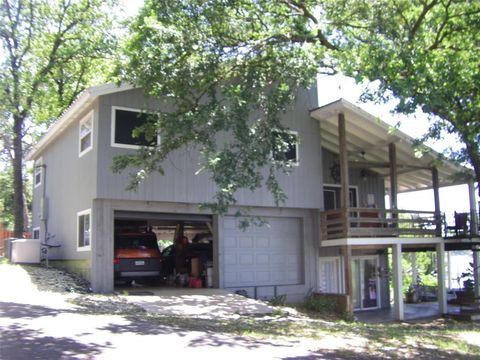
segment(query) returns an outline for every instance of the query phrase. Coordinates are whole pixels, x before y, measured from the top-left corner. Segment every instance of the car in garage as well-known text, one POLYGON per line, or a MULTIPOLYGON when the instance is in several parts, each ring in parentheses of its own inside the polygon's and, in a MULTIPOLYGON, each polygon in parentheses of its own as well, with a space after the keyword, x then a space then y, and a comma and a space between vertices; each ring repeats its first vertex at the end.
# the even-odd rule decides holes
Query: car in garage
POLYGON ((156 235, 152 232, 135 232, 131 233, 119 233, 115 235, 114 256, 114 276, 115 280, 120 280, 128 282, 139 279, 143 279, 158 280, 162 279, 163 258, 158 247, 156 235))
MULTIPOLYGON (((202 266, 202 268, 207 266, 208 263, 213 263, 213 249, 212 242, 207 242, 203 243, 191 243, 187 244, 182 254, 182 258, 187 268, 190 268, 192 259, 197 258, 202 266)), ((176 263, 175 258, 176 254, 175 249, 175 245, 170 245, 163 250, 161 254, 163 258, 163 265, 164 263, 163 272, 165 276, 173 275, 176 269, 175 267, 176 263)))

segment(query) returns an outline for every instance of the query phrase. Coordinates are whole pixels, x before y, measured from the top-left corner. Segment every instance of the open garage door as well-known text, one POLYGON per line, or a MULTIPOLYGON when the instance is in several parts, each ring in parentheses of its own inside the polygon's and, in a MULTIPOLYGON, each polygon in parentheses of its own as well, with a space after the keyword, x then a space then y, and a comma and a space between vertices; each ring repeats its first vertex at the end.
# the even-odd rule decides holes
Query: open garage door
POLYGON ((207 215, 187 214, 178 214, 122 211, 115 211, 114 261, 114 273, 117 283, 142 282, 155 279, 158 285, 179 286, 213 287, 213 269, 216 263, 213 257, 213 230, 212 217, 207 215), (153 265, 156 260, 162 262, 159 276, 153 272, 153 265), (153 237, 155 246, 150 243, 153 237), (154 254, 154 246, 158 254, 154 254), (154 255, 155 259, 149 259, 154 255))
POLYGON ((266 218, 269 224, 261 227, 253 226, 244 231, 238 228, 238 219, 234 217, 225 217, 223 223, 224 240, 223 244, 224 284, 226 288, 290 285, 302 284, 304 280, 303 244, 302 239, 301 220, 297 218, 266 218))

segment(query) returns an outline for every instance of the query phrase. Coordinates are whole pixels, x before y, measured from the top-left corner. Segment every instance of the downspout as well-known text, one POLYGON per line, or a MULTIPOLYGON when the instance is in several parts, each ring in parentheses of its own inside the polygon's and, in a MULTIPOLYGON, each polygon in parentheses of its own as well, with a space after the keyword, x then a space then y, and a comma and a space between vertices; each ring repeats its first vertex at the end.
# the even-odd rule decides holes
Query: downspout
POLYGON ((42 192, 40 200, 40 220, 43 224, 44 228, 44 243, 47 244, 48 242, 48 223, 47 206, 48 206, 46 198, 46 192, 47 166, 44 164, 36 166, 43 169, 42 170, 42 192))

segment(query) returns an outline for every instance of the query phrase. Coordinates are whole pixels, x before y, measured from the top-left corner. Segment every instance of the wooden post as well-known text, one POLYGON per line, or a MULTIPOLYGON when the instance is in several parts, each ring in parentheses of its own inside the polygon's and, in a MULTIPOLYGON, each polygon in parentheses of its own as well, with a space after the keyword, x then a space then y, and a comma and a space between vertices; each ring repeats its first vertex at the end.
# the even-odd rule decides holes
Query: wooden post
POLYGON ((477 249, 473 249, 472 253, 473 257, 473 266, 474 286, 474 291, 475 297, 480 297, 480 268, 479 270, 480 264, 480 251, 477 249))
POLYGON ((389 152, 390 176, 390 208, 392 211, 392 217, 393 221, 392 226, 397 228, 398 224, 397 221, 394 220, 398 218, 398 214, 394 211, 398 209, 397 195, 398 189, 398 185, 397 160, 396 147, 395 143, 390 143, 388 148, 389 152))
POLYGON ((346 123, 344 114, 340 113, 338 116, 339 149, 340 170, 341 192, 340 196, 341 200, 341 207, 345 215, 345 221, 344 225, 345 237, 349 237, 350 227, 349 214, 347 209, 350 205, 349 186, 348 156, 347 148, 346 131, 346 123))
POLYGON ((478 215, 476 206, 477 206, 474 182, 469 180, 468 185, 469 194, 470 214, 470 233, 472 237, 478 235, 478 225, 479 227, 478 219, 478 215))
POLYGON ((393 279, 394 301, 394 310, 395 316, 397 320, 404 320, 404 311, 403 292, 402 263, 402 248, 401 244, 397 243, 392 246, 392 257, 393 279))
POLYGON ((345 117, 343 113, 339 113, 338 116, 339 149, 340 170, 341 184, 341 208, 348 208, 350 204, 349 203, 349 182, 348 159, 347 149, 346 132, 346 126, 345 117))
POLYGON ((439 186, 439 182, 438 169, 434 166, 431 171, 432 173, 432 184, 434 195, 435 216, 436 230, 436 235, 439 237, 443 236, 442 235, 442 224, 441 220, 440 203, 439 186))
POLYGON ((345 293, 347 296, 347 311, 349 314, 353 314, 353 298, 352 275, 352 271, 351 267, 352 265, 351 246, 343 246, 342 251, 344 258, 344 265, 345 287, 345 293))
MULTIPOLYGON (((470 211, 470 234, 472 238, 478 235, 479 220, 476 206, 477 202, 476 201, 475 187, 473 181, 469 181, 468 184, 469 195, 470 211)), ((480 297, 480 253, 477 249, 473 249, 473 267, 474 283, 474 287, 475 297, 480 297)))
POLYGON ((445 251, 444 242, 442 241, 436 245, 437 265, 437 273, 438 291, 438 295, 439 309, 441 314, 446 314, 447 312, 446 286, 445 285, 445 251))

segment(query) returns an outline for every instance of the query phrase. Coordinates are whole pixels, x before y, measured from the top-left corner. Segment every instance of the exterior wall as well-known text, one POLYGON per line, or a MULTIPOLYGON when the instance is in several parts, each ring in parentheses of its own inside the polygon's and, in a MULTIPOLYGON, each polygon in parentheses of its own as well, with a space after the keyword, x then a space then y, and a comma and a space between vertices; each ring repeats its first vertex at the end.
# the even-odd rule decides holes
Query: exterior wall
MULTIPOLYGON (((54 248, 49 251, 49 259, 57 259, 90 262, 90 251, 77 251, 77 212, 92 208, 92 200, 95 196, 97 171, 96 161, 97 153, 97 119, 94 112, 92 149, 79 158, 79 121, 92 110, 89 109, 76 115, 76 121, 71 125, 52 143, 44 151, 41 156, 41 162, 44 166, 41 185, 33 188, 32 228, 40 227, 40 238, 44 243, 46 236, 50 235, 49 243, 61 244, 59 248, 54 248), (42 202, 46 208, 47 216, 46 222, 41 220, 42 202)), ((83 275, 88 278, 90 276, 88 270, 82 270, 83 275)))
MULTIPOLYGON (((365 249, 360 248, 352 249, 352 257, 364 255, 379 255, 379 267, 386 271, 382 271, 382 275, 380 278, 380 306, 382 309, 386 309, 390 308, 390 298, 389 281, 390 281, 388 273, 388 255, 386 249, 380 248, 376 249, 368 248, 365 249)), ((331 257, 336 256, 343 257, 341 251, 340 247, 320 247, 319 251, 320 257, 331 257)))
MULTIPOLYGON (((361 169, 353 168, 349 168, 349 178, 350 186, 356 186, 358 189, 358 206, 362 207, 367 205, 367 198, 368 194, 373 194, 375 201, 376 208, 385 208, 385 192, 384 179, 376 174, 369 172, 365 180, 362 179, 361 174, 361 169)), ((325 149, 322 149, 322 157, 323 185, 333 185, 337 184, 331 175, 331 168, 335 161, 338 161, 338 155, 331 152, 325 149)))
MULTIPOLYGON (((113 230, 115 211, 130 211, 168 213, 199 214, 198 206, 194 204, 183 204, 177 203, 95 199, 92 211, 95 215, 92 220, 92 247, 93 251, 91 284, 93 291, 107 293, 113 291, 113 254, 114 234, 113 230)), ((288 301, 299 301, 303 299, 309 290, 316 285, 316 251, 313 252, 318 234, 316 228, 316 211, 281 208, 252 208, 251 214, 268 217, 289 218, 293 217, 301 219, 304 255, 303 253, 303 282, 297 285, 287 286, 278 286, 277 295, 287 295, 288 301)), ((223 216, 214 216, 214 286, 223 288, 226 268, 224 261, 224 247, 223 216)), ((261 297, 273 297, 273 287, 261 289, 257 296, 261 297)), ((232 209, 232 215, 237 209, 232 209)))
MULTIPOLYGON (((124 191, 128 181, 128 170, 121 174, 113 174, 111 170, 112 160, 114 156, 128 153, 130 150, 111 146, 111 128, 112 106, 119 106, 140 109, 144 108, 144 98, 141 90, 137 89, 103 96, 99 98, 99 130, 98 185, 97 198, 104 198, 122 200, 162 201, 188 203, 199 203, 211 201, 216 189, 214 184, 209 178, 208 174, 194 175, 199 167, 198 152, 194 150, 187 150, 177 151, 170 156, 169 161, 164 162, 165 177, 158 174, 153 174, 140 185, 137 191, 124 191)), ((299 148, 300 158, 300 165, 288 176, 279 173, 280 182, 288 197, 285 207, 304 208, 319 208, 323 202, 323 196, 321 187, 322 181, 321 151, 318 121, 310 118, 308 110, 317 106, 316 89, 303 92, 292 110, 282 116, 284 123, 299 133, 301 143, 299 148)), ((239 191, 237 195, 238 205, 259 206, 274 206, 273 200, 269 192, 264 188, 253 193, 249 191, 239 191)), ((151 108, 160 106, 152 101, 151 108)))

